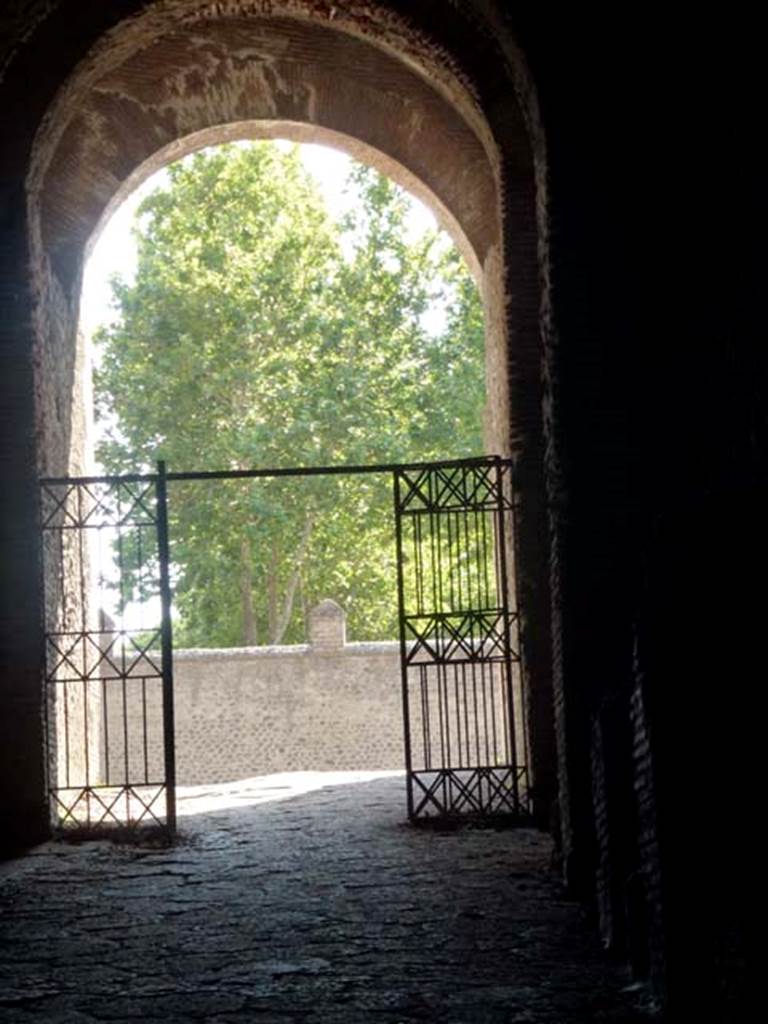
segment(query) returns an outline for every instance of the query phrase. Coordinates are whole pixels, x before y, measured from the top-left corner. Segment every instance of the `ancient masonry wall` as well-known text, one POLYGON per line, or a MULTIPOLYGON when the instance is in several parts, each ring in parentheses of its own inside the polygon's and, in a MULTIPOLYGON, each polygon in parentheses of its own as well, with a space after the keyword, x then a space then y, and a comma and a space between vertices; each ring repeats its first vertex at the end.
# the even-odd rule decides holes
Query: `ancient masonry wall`
MULTIPOLYGON (((178 650, 174 655, 177 780, 180 785, 220 782, 280 771, 302 770, 399 769, 404 764, 401 702, 399 645, 395 642, 345 643, 343 611, 328 600, 312 612, 309 645, 224 649, 178 650)), ((162 764, 162 709, 159 700, 147 704, 147 762, 159 768, 162 764)), ((128 753, 131 764, 140 765, 144 757, 140 700, 129 701, 128 753)), ((108 762, 112 781, 121 777, 126 754, 122 729, 110 730, 108 762)), ((115 688, 106 709, 108 720, 118 721, 122 714, 120 691, 115 688)))

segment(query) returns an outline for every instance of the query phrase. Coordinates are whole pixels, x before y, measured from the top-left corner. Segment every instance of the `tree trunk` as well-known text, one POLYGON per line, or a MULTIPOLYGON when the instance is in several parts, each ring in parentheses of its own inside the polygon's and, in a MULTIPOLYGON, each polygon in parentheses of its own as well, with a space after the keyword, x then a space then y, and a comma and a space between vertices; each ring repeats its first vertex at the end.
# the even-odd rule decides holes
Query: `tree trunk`
POLYGON ((278 591, 278 572, 280 563, 278 541, 273 538, 271 546, 270 561, 270 567, 267 582, 268 635, 272 637, 276 636, 278 625, 278 606, 279 602, 278 591))
POLYGON ((302 566, 306 555, 313 526, 312 516, 308 515, 305 521, 293 571, 289 580, 283 604, 283 608, 271 641, 272 644, 280 644, 291 618, 297 586, 300 578, 302 566))
POLYGON ((306 589, 306 584, 303 571, 301 571, 299 582, 299 598, 301 607, 302 623, 302 635, 305 643, 309 642, 309 630, 308 626, 309 620, 309 607, 306 589))
POLYGON ((252 584, 252 572, 251 549, 249 539, 245 537, 241 539, 240 555, 241 553, 240 578, 241 608, 242 618, 242 642, 244 646, 257 646, 257 634, 256 621, 253 603, 252 584))

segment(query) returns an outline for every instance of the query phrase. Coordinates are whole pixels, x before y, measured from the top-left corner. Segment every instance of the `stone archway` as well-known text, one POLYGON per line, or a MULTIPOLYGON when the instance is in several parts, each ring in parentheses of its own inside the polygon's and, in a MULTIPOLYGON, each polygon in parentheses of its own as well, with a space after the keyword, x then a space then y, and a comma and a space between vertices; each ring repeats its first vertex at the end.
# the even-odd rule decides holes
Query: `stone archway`
POLYGON ((135 41, 116 64, 109 44, 78 71, 58 99, 37 139, 28 186, 33 257, 39 284, 37 331, 42 358, 67 358, 72 367, 73 410, 62 395, 57 404, 45 387, 38 392, 43 437, 41 470, 53 473, 75 468, 82 455, 77 410, 82 404, 77 383, 75 333, 82 268, 89 241, 120 198, 153 170, 201 146, 234 138, 280 135, 302 140, 330 140, 408 186, 429 204, 452 233, 487 296, 490 429, 492 447, 506 456, 510 447, 506 362, 507 341, 500 274, 501 215, 496 150, 489 138, 481 139, 459 110, 419 74, 377 46, 345 32, 306 20, 236 16, 210 18, 203 11, 197 19, 167 20, 149 36, 138 32, 136 23, 125 28, 135 41), (45 437, 56 424, 56 439, 45 437))
MULTIPOLYGON (((542 817, 554 790, 544 482, 535 173, 532 148, 516 92, 526 76, 507 51, 483 82, 482 62, 467 70, 423 28, 396 14, 392 5, 285 3, 159 1, 103 32, 60 89, 37 133, 27 183, 35 345, 38 469, 46 474, 76 471, 83 457, 77 320, 82 267, 90 240, 118 198, 160 163, 202 145, 234 134, 328 136, 420 193, 454 235, 480 280, 486 309, 489 403, 494 412, 489 430, 494 448, 513 457, 520 505, 518 543, 532 758, 542 817)), ((449 27, 460 32, 461 16, 452 11, 449 27)), ((463 27, 484 36, 480 19, 463 27)), ((529 92, 523 96, 529 119, 534 105, 529 92)))

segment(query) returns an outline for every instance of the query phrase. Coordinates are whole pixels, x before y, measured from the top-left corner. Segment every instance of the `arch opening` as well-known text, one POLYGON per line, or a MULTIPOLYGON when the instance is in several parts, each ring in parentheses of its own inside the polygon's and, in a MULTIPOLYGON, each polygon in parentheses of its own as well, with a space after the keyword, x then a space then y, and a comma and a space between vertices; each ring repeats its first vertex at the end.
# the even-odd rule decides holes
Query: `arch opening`
MULTIPOLYGON (((84 263, 91 241, 122 195, 161 162, 208 143, 242 133, 328 139, 374 162, 425 198, 457 240, 480 281, 485 309, 489 448, 514 459, 524 491, 527 473, 526 436, 528 412, 510 403, 510 380, 517 387, 534 384, 526 406, 535 406, 539 394, 538 361, 529 351, 523 358, 537 370, 522 383, 519 364, 508 361, 516 343, 532 347, 530 321, 538 316, 532 166, 511 182, 512 169, 501 164, 493 129, 483 116, 475 96, 450 62, 443 61, 387 17, 380 37, 351 16, 332 25, 285 9, 281 17, 257 15, 234 3, 227 16, 213 17, 204 10, 194 17, 180 18, 177 4, 159 4, 145 17, 104 39, 63 90, 38 136, 28 186, 38 374, 37 395, 39 470, 44 475, 74 474, 86 465, 83 418, 83 339, 78 337, 79 295, 84 263), (510 296, 509 277, 517 273, 516 292, 510 296)), ((526 573, 522 558, 520 575, 532 580, 544 569, 540 563, 526 573)))

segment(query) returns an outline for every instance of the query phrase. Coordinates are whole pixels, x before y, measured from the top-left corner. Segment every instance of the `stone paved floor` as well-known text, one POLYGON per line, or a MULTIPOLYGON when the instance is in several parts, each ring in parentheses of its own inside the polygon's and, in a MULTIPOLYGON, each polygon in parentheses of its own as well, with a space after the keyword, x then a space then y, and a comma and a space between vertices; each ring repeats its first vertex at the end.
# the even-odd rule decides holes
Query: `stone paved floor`
POLYGON ((445 1024, 620 1022, 637 1020, 624 971, 607 964, 578 905, 565 900, 550 873, 548 839, 530 830, 422 831, 403 824, 403 777, 366 778, 318 788, 322 781, 307 774, 264 779, 182 799, 181 840, 173 849, 117 847, 108 843, 48 844, 23 859, 0 866, 0 1021, 4 1024, 86 1024, 131 1021, 310 1024, 438 1022, 445 1024))

